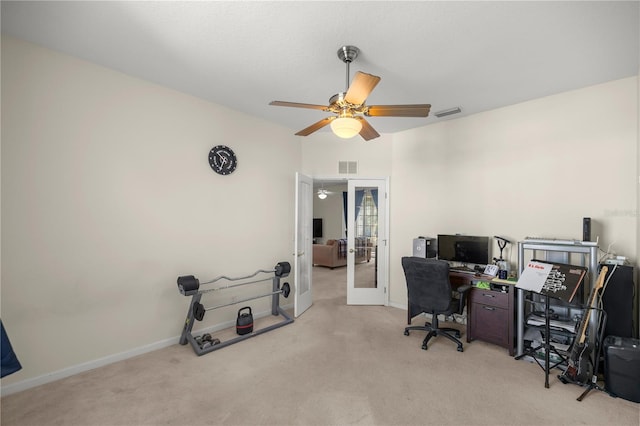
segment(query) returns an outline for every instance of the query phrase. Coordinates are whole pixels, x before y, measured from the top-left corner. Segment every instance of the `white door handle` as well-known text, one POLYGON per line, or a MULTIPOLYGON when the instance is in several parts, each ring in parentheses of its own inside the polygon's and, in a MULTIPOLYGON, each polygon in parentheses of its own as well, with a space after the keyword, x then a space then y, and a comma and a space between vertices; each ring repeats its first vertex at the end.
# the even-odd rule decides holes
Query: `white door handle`
POLYGON ((349 250, 350 253, 354 253, 356 251, 352 248, 350 249, 349 250))
POLYGON ((298 252, 297 255, 299 257, 303 256, 305 253, 304 251, 300 251, 302 252, 298 252))

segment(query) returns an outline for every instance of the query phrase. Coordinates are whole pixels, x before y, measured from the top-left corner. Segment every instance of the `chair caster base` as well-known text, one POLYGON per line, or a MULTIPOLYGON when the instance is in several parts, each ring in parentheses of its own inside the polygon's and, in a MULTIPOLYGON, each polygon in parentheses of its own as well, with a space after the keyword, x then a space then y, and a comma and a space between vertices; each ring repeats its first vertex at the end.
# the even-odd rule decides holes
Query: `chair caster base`
POLYGON ((411 333, 407 330, 405 330, 404 333, 405 336, 409 336, 410 334, 411 333))
POLYGON ((457 349, 458 352, 463 352, 463 348, 462 346, 458 346, 457 349))
POLYGON ((422 345, 422 350, 427 350, 428 348, 426 344, 424 345, 422 345))

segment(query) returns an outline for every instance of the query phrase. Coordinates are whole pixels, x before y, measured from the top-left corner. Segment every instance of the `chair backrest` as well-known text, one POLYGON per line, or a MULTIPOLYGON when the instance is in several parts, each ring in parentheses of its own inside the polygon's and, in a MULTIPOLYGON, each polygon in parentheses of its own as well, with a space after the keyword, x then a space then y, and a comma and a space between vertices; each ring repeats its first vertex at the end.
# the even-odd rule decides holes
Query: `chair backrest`
POLYGON ((449 279, 449 263, 443 260, 414 257, 402 257, 402 264, 406 279, 409 303, 424 312, 444 312, 449 308, 452 300, 451 285, 449 279))

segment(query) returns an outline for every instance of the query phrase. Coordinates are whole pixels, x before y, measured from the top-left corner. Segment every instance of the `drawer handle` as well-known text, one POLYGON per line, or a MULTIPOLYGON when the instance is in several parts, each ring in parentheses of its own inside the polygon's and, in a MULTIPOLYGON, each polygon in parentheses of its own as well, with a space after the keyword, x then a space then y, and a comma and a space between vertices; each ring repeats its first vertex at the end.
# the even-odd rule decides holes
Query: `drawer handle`
POLYGON ((483 296, 486 297, 495 298, 495 295, 484 293, 483 292, 483 296))
POLYGON ((496 308, 485 306, 483 306, 483 309, 491 311, 494 311, 495 309, 496 308))

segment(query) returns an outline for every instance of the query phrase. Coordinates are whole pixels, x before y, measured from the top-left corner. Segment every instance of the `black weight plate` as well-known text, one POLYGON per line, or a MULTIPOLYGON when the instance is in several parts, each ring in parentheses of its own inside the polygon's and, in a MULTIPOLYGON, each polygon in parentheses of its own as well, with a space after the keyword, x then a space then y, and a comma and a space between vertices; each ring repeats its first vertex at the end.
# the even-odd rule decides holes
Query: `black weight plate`
POLYGON ((275 270, 275 275, 279 277, 287 277, 291 270, 291 265, 287 262, 280 262, 276 265, 275 270))
POLYGON ((182 276, 178 277, 177 282, 178 287, 184 292, 194 291, 199 289, 199 280, 192 275, 188 276, 182 276))
POLYGON ((205 311, 205 309, 203 305, 197 302, 193 305, 193 312, 194 316, 198 321, 202 321, 204 317, 205 311))
POLYGON ((285 298, 289 298, 288 297, 290 293, 290 284, 285 282, 282 287, 282 293, 285 298))

